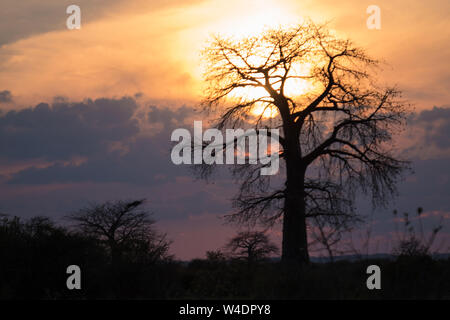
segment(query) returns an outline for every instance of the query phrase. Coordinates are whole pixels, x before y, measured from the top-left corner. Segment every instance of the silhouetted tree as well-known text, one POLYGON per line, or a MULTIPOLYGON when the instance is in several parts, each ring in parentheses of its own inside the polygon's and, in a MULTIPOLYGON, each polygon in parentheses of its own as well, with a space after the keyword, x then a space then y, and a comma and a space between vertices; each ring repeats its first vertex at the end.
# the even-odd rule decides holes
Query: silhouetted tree
MULTIPOLYGON (((383 204, 396 191, 396 180, 407 164, 393 156, 392 133, 404 124, 405 114, 404 103, 399 100, 400 92, 393 88, 382 88, 375 83, 374 70, 378 63, 350 41, 341 39, 321 27, 309 22, 294 28, 268 30, 260 35, 239 40, 215 37, 204 53, 206 64, 206 80, 209 85, 203 104, 203 109, 220 115, 215 127, 221 130, 228 128, 280 128, 280 156, 284 161, 283 183, 276 184, 269 176, 260 176, 261 165, 239 165, 232 169, 242 184, 234 203, 238 211, 229 217, 230 221, 239 223, 258 222, 270 225, 281 220, 283 225, 282 258, 284 262, 308 262, 307 219, 321 216, 330 227, 338 226, 342 230, 345 226, 355 222, 353 200, 357 189, 372 195, 374 205, 383 204), (273 117, 265 117, 263 112, 255 116, 255 110, 273 110, 273 117), (313 87, 307 92, 301 92, 307 83, 313 87)), ((208 174, 208 165, 202 173, 208 174)))
POLYGON ((137 200, 135 201, 123 201, 107 202, 100 204, 93 204, 74 213, 68 216, 69 219, 75 222, 75 227, 84 234, 95 238, 105 245, 109 250, 111 256, 111 260, 113 265, 121 261, 125 254, 128 261, 143 260, 139 262, 152 262, 167 258, 170 242, 166 239, 166 235, 158 233, 155 229, 154 225, 155 221, 150 218, 150 214, 146 209, 139 209, 145 200, 137 200))
POLYGON ((234 237, 227 243, 226 248, 231 254, 232 258, 244 259, 250 264, 263 259, 267 258, 270 254, 279 252, 277 246, 271 242, 265 233, 258 231, 245 231, 239 233, 234 237))

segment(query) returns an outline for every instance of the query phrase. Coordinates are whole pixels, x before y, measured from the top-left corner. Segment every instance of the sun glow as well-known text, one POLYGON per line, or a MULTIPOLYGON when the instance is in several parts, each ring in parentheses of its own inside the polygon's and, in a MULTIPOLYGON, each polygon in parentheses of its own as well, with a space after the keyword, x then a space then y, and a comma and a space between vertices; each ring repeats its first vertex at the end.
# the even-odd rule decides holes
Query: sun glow
MULTIPOLYGON (((289 3, 272 0, 250 0, 246 1, 234 0, 220 1, 205 2, 201 6, 197 6, 195 11, 183 11, 184 16, 189 17, 188 21, 197 21, 196 26, 184 31, 179 34, 178 43, 178 52, 183 52, 183 59, 186 69, 190 69, 189 73, 199 82, 198 92, 200 97, 208 85, 204 80, 205 66, 199 54, 205 47, 206 42, 214 35, 218 35, 224 38, 231 38, 235 40, 256 36, 269 29, 286 28, 300 24, 306 20, 293 9, 289 3), (191 53, 196 51, 195 56, 191 53)), ((284 91, 286 96, 293 98, 304 95, 314 89, 314 85, 309 80, 303 79, 289 79, 285 85, 284 91)), ((233 91, 231 98, 242 100, 257 99, 268 95, 264 88, 247 87, 249 88, 240 88, 233 91)), ((275 117, 278 113, 275 107, 268 107, 263 103, 256 103, 250 113, 256 116, 261 115, 265 118, 275 117)), ((296 75, 308 75, 312 66, 306 62, 291 71, 296 75)), ((256 61, 252 61, 256 66, 261 58, 255 57, 256 61)), ((260 52, 261 57, 267 56, 268 52, 260 52)))
MULTIPOLYGON (((312 92, 316 89, 313 83, 309 81, 301 79, 292 79, 286 83, 285 90, 285 95, 293 99, 300 97, 312 92)), ((268 93, 264 90, 266 89, 260 87, 256 88, 252 87, 253 88, 240 88, 235 90, 232 95, 232 98, 245 100, 246 101, 254 100, 266 97, 269 101, 268 93)), ((277 116, 278 114, 277 108, 274 106, 269 106, 265 103, 261 102, 257 102, 252 108, 251 112, 254 116, 258 116, 262 115, 263 118, 271 118, 277 116)))
MULTIPOLYGON (((317 87, 311 80, 307 79, 290 78, 286 82, 284 88, 284 95, 292 99, 296 100, 316 91, 317 87)), ((271 99, 267 91, 261 87, 245 87, 243 88, 237 88, 231 93, 231 98, 244 101, 250 101, 260 99, 271 101, 271 99)), ((264 102, 258 102, 253 105, 251 112, 254 116, 261 116, 264 118, 272 118, 278 115, 278 109, 274 106, 264 102)), ((307 77, 310 73, 312 66, 312 64, 305 62, 304 64, 298 65, 293 68, 292 75, 299 76, 307 77)), ((278 90, 280 86, 274 85, 274 89, 278 90)))
MULTIPOLYGON (((292 14, 288 7, 284 6, 280 6, 279 2, 268 0, 261 0, 257 1, 246 1, 244 7, 231 15, 227 15, 226 20, 217 21, 211 28, 218 31, 214 32, 226 37, 230 37, 236 40, 259 35, 267 29, 284 28, 302 23, 305 20, 301 16, 292 14)), ((286 96, 293 98, 304 95, 314 89, 313 85, 309 80, 303 79, 291 79, 285 82, 284 92, 286 96)), ((258 87, 248 87, 244 88, 238 88, 233 91, 232 98, 250 101, 268 96, 264 88, 258 87)), ((251 114, 265 118, 275 117, 278 113, 276 106, 267 106, 267 104, 258 102, 252 107, 251 114)), ((291 72, 297 76, 299 75, 303 76, 308 75, 311 69, 311 65, 307 63, 294 66, 291 72)), ((260 52, 258 56, 250 57, 249 62, 254 65, 262 64, 270 53, 271 49, 267 48, 267 52, 260 52)))
POLYGON ((250 1, 243 9, 236 12, 230 16, 225 20, 218 22, 215 27, 220 30, 221 34, 238 38, 252 36, 256 35, 265 29, 293 24, 301 22, 302 18, 299 16, 291 14, 287 8, 282 7, 274 1, 266 0, 261 0, 259 1, 250 1))

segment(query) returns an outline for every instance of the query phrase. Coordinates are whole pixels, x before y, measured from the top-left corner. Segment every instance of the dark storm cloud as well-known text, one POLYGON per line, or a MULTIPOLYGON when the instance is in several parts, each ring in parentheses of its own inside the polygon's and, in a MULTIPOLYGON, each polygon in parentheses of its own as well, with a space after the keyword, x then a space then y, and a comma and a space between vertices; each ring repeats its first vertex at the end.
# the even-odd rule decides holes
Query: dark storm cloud
POLYGON ((132 117, 137 107, 135 100, 131 98, 123 98, 121 99, 107 99, 87 100, 81 103, 55 103, 51 106, 45 103, 40 103, 36 107, 17 111, 12 111, 0 116, 0 156, 7 159, 14 160, 43 159, 48 161, 57 160, 67 160, 74 156, 89 156, 106 152, 110 143, 122 141, 135 135, 138 131, 138 123, 132 117))
POLYGON ((12 102, 12 97, 11 92, 7 90, 2 90, 4 91, 0 91, 0 103, 5 103, 12 102))
POLYGON ((187 168, 173 165, 170 156, 171 145, 170 136, 173 129, 180 127, 185 119, 193 114, 193 109, 185 106, 175 109, 153 106, 144 108, 148 124, 158 124, 162 128, 151 134, 143 134, 136 118, 142 111, 134 98, 127 97, 120 99, 104 99, 90 100, 80 103, 70 103, 58 98, 51 106, 42 103, 33 108, 17 111, 11 111, 0 117, 0 143, 1 157, 9 161, 43 159, 52 162, 45 168, 33 166, 17 172, 8 180, 8 184, 38 184, 92 182, 123 182, 135 184, 149 184, 160 183, 183 173, 187 174, 187 168), (70 163, 72 156, 84 159, 82 163, 70 163))
MULTIPOLYGON (((170 159, 170 135, 173 129, 184 126, 186 120, 194 115, 194 110, 186 105, 179 108, 152 106, 139 109, 135 98, 126 97, 121 99, 104 99, 90 100, 80 103, 70 103, 62 99, 55 99, 52 106, 42 103, 33 108, 17 111, 11 111, 0 117, 0 143, 1 157, 9 161, 41 159, 52 162, 46 168, 32 166, 15 173, 9 180, 9 184, 39 184, 81 182, 124 182, 134 184, 149 184, 160 183, 188 173, 187 168, 173 165, 170 159), (157 125, 161 128, 151 135, 143 135, 136 119, 137 114, 142 115, 149 125, 157 125), (71 157, 80 157, 85 160, 81 163, 70 163, 71 157)), ((415 115, 411 121, 412 131, 420 127, 426 133, 422 144, 434 144, 441 148, 449 147, 450 108, 436 107, 415 115)), ((431 173, 420 175, 428 166, 416 159, 411 159, 417 167, 422 186, 430 184, 437 188, 436 177, 431 173)), ((437 163, 430 164, 430 168, 436 168, 440 175, 448 173, 449 169, 445 160, 441 159, 437 163)))
POLYGON ((88 157, 87 161, 79 165, 67 165, 58 163, 46 168, 40 168, 34 167, 23 170, 14 175, 12 179, 8 181, 11 184, 38 184, 87 182, 104 183, 119 182, 140 185, 153 185, 159 183, 165 182, 174 177, 183 173, 182 168, 172 164, 170 157, 170 149, 169 140, 170 136, 161 134, 151 138, 141 138, 127 146, 130 150, 124 154, 120 152, 108 152, 105 150, 101 153, 88 157))
POLYGON ((422 127, 425 131, 425 135, 424 139, 427 144, 433 144, 441 148, 446 148, 450 147, 450 106, 443 106, 441 107, 435 107, 432 109, 423 111, 416 116, 412 121, 412 125, 422 127))
POLYGON ((450 120, 450 106, 445 106, 439 107, 435 106, 433 109, 429 110, 425 110, 420 113, 419 114, 416 118, 416 121, 423 122, 431 122, 437 120, 445 119, 450 120))
POLYGON ((178 124, 182 123, 185 119, 193 114, 193 109, 183 106, 175 111, 167 108, 160 108, 156 106, 150 106, 147 114, 149 123, 164 123, 165 125, 174 124, 178 124))

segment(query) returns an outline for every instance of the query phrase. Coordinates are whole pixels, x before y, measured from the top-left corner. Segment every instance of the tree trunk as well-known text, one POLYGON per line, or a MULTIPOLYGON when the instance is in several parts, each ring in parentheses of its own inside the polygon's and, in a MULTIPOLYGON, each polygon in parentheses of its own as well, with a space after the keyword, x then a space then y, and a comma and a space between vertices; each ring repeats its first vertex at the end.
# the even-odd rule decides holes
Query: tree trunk
POLYGON ((286 189, 284 209, 283 228, 282 253, 282 263, 296 263, 305 264, 309 263, 309 256, 307 244, 306 214, 305 199, 304 184, 306 167, 302 165, 301 156, 301 151, 298 138, 295 132, 290 131, 285 134, 287 144, 285 149, 286 171, 286 189))

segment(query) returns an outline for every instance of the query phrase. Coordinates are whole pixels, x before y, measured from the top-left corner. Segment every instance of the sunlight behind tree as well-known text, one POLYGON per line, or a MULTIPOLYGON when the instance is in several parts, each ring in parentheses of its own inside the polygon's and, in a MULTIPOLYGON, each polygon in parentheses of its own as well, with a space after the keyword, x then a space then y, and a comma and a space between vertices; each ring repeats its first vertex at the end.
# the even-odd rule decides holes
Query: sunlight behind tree
POLYGON ((286 181, 275 186, 269 182, 270 178, 259 176, 261 165, 235 166, 234 174, 242 183, 234 203, 238 211, 229 216, 230 221, 244 224, 257 222, 268 225, 283 221, 282 261, 307 263, 309 259, 308 246, 308 227, 314 220, 323 217, 326 227, 346 230, 359 220, 354 208, 354 201, 357 190, 371 195, 374 204, 383 204, 395 194, 397 180, 409 163, 396 157, 392 142, 393 134, 404 125, 407 112, 405 102, 400 99, 401 93, 396 88, 377 84, 377 71, 379 63, 349 40, 341 37, 324 26, 308 21, 293 27, 279 27, 265 30, 260 34, 242 38, 223 36, 214 37, 203 52, 205 64, 205 80, 208 85, 202 105, 204 109, 219 116, 215 127, 221 130, 251 127, 257 130, 268 128, 280 128, 280 140, 282 165, 285 171, 281 178, 286 181))

